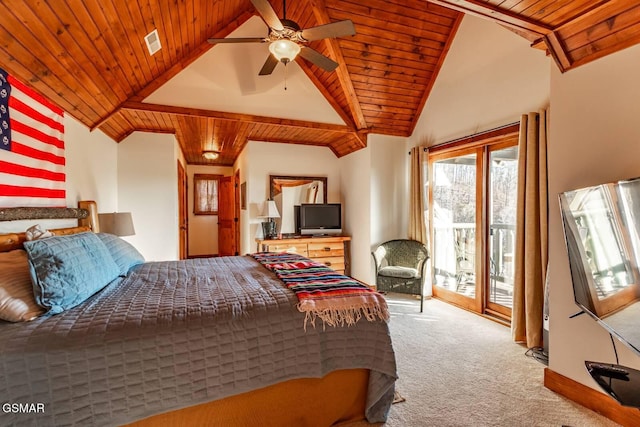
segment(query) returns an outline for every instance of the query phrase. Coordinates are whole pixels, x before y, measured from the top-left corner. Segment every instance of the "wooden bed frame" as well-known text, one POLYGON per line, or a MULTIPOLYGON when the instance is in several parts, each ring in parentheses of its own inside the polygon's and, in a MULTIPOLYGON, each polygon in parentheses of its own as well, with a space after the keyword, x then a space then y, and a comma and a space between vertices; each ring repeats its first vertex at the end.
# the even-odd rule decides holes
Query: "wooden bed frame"
MULTIPOLYGON (((5 208, 0 211, 0 221, 24 220, 78 218, 78 226, 65 228, 53 229, 47 230, 56 235, 64 235, 75 234, 87 231, 99 232, 99 227, 97 205, 95 201, 80 201, 78 204, 78 209, 62 208, 5 208), (66 213, 68 216, 59 215, 61 211, 66 213)), ((26 240, 26 232, 4 234, 0 235, 0 252, 5 252, 16 249, 21 249, 23 244, 26 240)))
POLYGON ((219 426, 246 427, 255 426, 270 427, 293 426, 299 427, 334 426, 347 427, 381 425, 368 423, 364 417, 368 383, 369 371, 364 369, 334 371, 322 378, 307 378, 291 380, 230 397, 150 417, 127 425, 126 427, 156 427, 219 426))
MULTIPOLYGON (((322 378, 306 378, 290 380, 259 389, 226 398, 151 416, 127 425, 129 427, 151 427, 159 425, 170 427, 186 426, 213 426, 245 427, 257 425, 268 427, 291 426, 369 426, 382 424, 371 424, 366 421, 365 412, 369 373, 368 369, 351 369, 332 372, 322 378)), ((49 230, 56 235, 66 235, 89 231, 99 232, 96 202, 90 201, 80 201, 78 207, 87 211, 87 215, 82 214, 77 227, 62 228, 49 230)), ((23 232, 0 235, 0 253, 21 248, 26 239, 26 234, 23 232)), ((55 214, 46 217, 39 208, 37 218, 19 218, 32 219, 61 218, 55 214)), ((63 208, 47 208, 54 212, 63 208)))

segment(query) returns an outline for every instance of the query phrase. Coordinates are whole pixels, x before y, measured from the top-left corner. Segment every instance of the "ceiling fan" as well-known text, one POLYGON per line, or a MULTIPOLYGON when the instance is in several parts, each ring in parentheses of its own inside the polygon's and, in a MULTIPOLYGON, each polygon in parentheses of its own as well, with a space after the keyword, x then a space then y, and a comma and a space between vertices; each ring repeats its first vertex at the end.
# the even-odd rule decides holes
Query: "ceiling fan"
POLYGON ((270 54, 258 75, 271 75, 279 61, 286 64, 295 59, 298 54, 306 60, 327 71, 333 71, 338 66, 336 62, 306 45, 307 42, 327 38, 332 38, 350 35, 355 35, 355 27, 350 19, 313 27, 306 29, 301 29, 297 23, 286 18, 286 0, 283 0, 283 19, 278 18, 268 0, 250 0, 269 28, 268 37, 224 38, 211 38, 207 41, 212 44, 225 43, 262 43, 269 42, 270 54))

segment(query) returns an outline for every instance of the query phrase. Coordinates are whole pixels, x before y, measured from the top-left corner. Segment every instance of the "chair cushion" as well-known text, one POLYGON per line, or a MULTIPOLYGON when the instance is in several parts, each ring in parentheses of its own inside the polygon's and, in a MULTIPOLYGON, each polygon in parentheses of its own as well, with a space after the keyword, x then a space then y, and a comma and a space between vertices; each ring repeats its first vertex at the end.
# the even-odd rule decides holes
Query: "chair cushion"
POLYGON ((388 277, 405 278, 409 279, 412 278, 416 278, 420 276, 417 269, 413 268, 398 266, 387 266, 380 269, 378 273, 379 275, 388 277))

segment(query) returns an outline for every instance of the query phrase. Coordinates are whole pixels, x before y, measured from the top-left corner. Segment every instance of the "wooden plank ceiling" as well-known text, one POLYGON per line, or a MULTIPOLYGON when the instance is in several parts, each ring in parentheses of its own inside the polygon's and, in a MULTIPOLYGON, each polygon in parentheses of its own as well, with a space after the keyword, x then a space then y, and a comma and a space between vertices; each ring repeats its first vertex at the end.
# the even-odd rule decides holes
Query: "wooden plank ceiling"
MULTIPOLYGON (((0 66, 48 98, 91 129, 99 128, 118 143, 135 131, 174 133, 189 164, 231 165, 248 140, 306 144, 329 147, 338 157, 366 147, 368 133, 410 137, 465 12, 494 21, 529 39, 533 47, 547 50, 563 72, 640 42, 640 4, 623 0, 440 0, 289 0, 286 16, 305 28, 346 19, 354 21, 357 34, 351 37, 311 42, 309 46, 340 63, 335 72, 327 72, 299 58, 298 64, 344 121, 343 125, 149 104, 142 101, 213 46, 206 41, 211 37, 225 37, 257 13, 249 0, 104 0, 43 2, 39 0, 16 1, 0 0, 5 9, 0 24, 0 66), (157 28, 163 48, 153 56, 149 55, 143 37, 157 28), (222 153, 217 160, 207 161, 201 157, 201 152, 211 146, 213 140, 222 153)), ((277 16, 282 16, 282 2, 272 0, 277 16)))

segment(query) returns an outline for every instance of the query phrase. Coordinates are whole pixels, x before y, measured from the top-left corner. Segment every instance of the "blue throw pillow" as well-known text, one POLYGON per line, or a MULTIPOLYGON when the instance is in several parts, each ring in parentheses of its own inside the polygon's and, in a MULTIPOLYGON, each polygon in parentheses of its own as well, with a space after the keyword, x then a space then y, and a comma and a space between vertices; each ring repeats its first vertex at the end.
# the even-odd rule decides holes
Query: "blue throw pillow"
POLYGON ((30 271, 36 302, 51 314, 60 313, 81 303, 118 277, 119 269, 107 249, 98 236, 91 232, 87 232, 72 235, 48 237, 44 239, 25 242, 24 247, 29 257, 30 271))
POLYGON ((123 277, 127 275, 131 267, 144 263, 145 261, 144 257, 140 254, 136 248, 128 242, 114 235, 106 233, 98 233, 97 235, 106 246, 113 259, 119 268, 119 275, 123 277))

